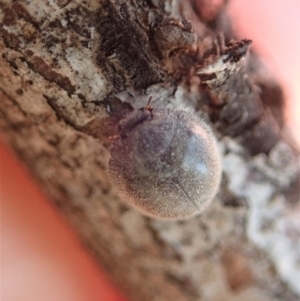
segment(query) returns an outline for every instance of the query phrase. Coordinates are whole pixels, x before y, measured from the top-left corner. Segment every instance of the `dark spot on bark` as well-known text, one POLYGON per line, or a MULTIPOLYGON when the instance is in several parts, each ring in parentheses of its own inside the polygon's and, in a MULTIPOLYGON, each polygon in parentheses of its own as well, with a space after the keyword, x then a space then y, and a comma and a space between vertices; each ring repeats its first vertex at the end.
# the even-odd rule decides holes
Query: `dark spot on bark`
POLYGON ((3 39, 6 46, 7 47, 13 49, 17 51, 19 50, 20 42, 19 38, 15 35, 11 33, 10 33, 1 26, 1 23, 0 26, 0 35, 3 39))
POLYGON ((61 30, 62 30, 64 29, 59 19, 56 19, 52 21, 48 24, 49 29, 50 28, 54 28, 52 29, 57 28, 61 30))
POLYGON ((201 80, 203 82, 214 79, 216 79, 216 75, 213 73, 209 74, 203 73, 199 75, 199 77, 201 80))
POLYGON ((14 70, 13 71, 14 73, 17 69, 18 71, 18 66, 17 65, 14 61, 10 60, 8 60, 8 62, 10 65, 10 67, 11 65, 14 70))
POLYGON ((26 10, 20 2, 14 2, 14 5, 13 3, 12 7, 19 17, 23 18, 26 21, 30 23, 36 27, 38 27, 39 23, 39 22, 34 19, 32 15, 26 10))
POLYGON ((289 203, 293 205, 293 204, 297 205, 299 203, 300 189, 300 173, 297 178, 294 180, 286 191, 284 191, 285 196, 289 203))
POLYGON ((263 82, 259 82, 255 84, 257 84, 261 90, 260 95, 262 101, 264 105, 268 106, 271 110, 273 115, 277 121, 280 127, 282 127, 284 123, 284 105, 285 105, 283 92, 280 86, 275 83, 273 84, 268 84, 263 82))
POLYGON ((218 126, 220 130, 224 133, 234 137, 240 134, 254 124, 259 121, 259 120, 263 114, 263 106, 257 93, 249 82, 243 78, 244 73, 241 71, 229 79, 227 83, 224 87, 220 87, 215 96, 218 97, 222 97, 222 101, 224 104, 219 113, 219 120, 220 124, 218 126))
POLYGON ((4 25, 8 26, 13 25, 16 23, 17 16, 14 10, 10 8, 3 10, 4 14, 3 17, 3 21, 2 21, 4 25))
POLYGON ((253 156, 259 153, 268 153, 280 138, 279 127, 277 123, 269 110, 265 110, 263 115, 256 124, 252 126, 249 130, 244 131, 242 135, 240 136, 241 142, 250 152, 253 156))
POLYGON ((246 200, 240 197, 238 197, 230 193, 222 193, 222 202, 224 206, 238 208, 236 207, 241 207, 246 205, 246 200))
POLYGON ((222 203, 224 206, 237 208, 238 207, 242 207, 247 206, 247 202, 246 202, 245 198, 236 196, 235 194, 231 192, 228 188, 229 183, 228 182, 228 177, 226 173, 223 173, 222 178, 222 185, 221 183, 222 189, 222 203))
POLYGON ((73 1, 71 0, 55 0, 55 2, 60 8, 64 8, 66 6, 71 2, 73 1))
POLYGON ((65 39, 63 39, 59 37, 52 35, 50 35, 46 38, 48 39, 43 39, 43 43, 45 44, 45 48, 46 46, 51 52, 51 48, 54 47, 59 44, 62 45, 66 44, 65 43, 65 39))
POLYGON ((79 96, 77 97, 83 101, 86 101, 86 99, 84 95, 80 93, 76 95, 79 96))
POLYGON ((89 48, 89 41, 85 40, 87 41, 82 41, 80 42, 83 47, 88 48, 89 48))
POLYGON ((19 88, 19 89, 16 90, 16 93, 19 95, 23 95, 23 90, 19 88))
POLYGON ((40 57, 34 55, 32 51, 27 50, 25 53, 26 57, 26 61, 32 70, 38 73, 42 76, 47 80, 55 83, 70 94, 73 94, 75 90, 75 86, 73 86, 68 78, 61 75, 54 70, 40 57))
POLYGON ((77 33, 83 37, 87 38, 91 38, 90 28, 91 28, 95 18, 94 14, 93 14, 84 8, 80 6, 79 6, 74 9, 67 12, 66 17, 71 28, 77 33))

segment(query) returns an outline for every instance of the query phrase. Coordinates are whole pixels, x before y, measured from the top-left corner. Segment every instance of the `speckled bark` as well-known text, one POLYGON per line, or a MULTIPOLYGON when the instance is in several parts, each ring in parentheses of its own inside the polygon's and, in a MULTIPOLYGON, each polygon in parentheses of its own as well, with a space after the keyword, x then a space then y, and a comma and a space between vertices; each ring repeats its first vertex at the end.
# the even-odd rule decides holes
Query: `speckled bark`
POLYGON ((203 70, 207 63, 228 52, 214 48, 217 31, 223 31, 226 44, 234 36, 222 7, 207 13, 204 3, 191 1, 191 5, 184 8, 192 24, 181 17, 175 0, 166 1, 164 6, 159 1, 96 1, 41 1, 38 6, 30 1, 0 1, 0 124, 1 136, 23 159, 57 207, 67 218, 90 250, 111 275, 114 280, 132 300, 194 300, 217 301, 277 300, 288 301, 298 300, 299 251, 297 247, 299 235, 297 210, 298 206, 299 157, 297 153, 283 137, 281 129, 284 125, 282 110, 284 100, 279 86, 252 53, 237 72, 229 76, 224 85, 208 85, 207 81, 215 78, 208 74, 197 76, 192 70, 203 70), (212 205, 201 215, 189 220, 177 222, 163 222, 145 217, 121 202, 107 178, 110 142, 107 137, 114 134, 115 123, 131 110, 145 105, 151 94, 153 98, 152 105, 157 107, 186 108, 201 111, 215 131, 222 155, 223 177, 221 188, 212 205))

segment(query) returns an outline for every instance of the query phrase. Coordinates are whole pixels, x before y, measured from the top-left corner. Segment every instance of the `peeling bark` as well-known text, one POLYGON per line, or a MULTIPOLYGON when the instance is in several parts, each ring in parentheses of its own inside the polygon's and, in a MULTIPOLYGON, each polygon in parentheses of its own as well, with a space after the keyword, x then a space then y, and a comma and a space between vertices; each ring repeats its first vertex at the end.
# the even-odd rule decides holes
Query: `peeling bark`
MULTIPOLYGON (((200 7, 194 0, 190 5, 177 6, 177 1, 125 1, 57 1, 36 4, 26 1, 0 1, 0 124, 1 136, 23 159, 58 209, 65 215, 90 250, 111 275, 113 279, 132 300, 279 300, 290 301, 297 300, 300 293, 297 280, 299 254, 297 247, 299 232, 297 228, 295 208, 299 205, 299 155, 281 133, 284 122, 282 111, 284 100, 279 85, 263 67, 254 53, 250 54, 235 72, 225 72, 226 79, 222 85, 206 84, 217 77, 202 70, 237 48, 238 42, 229 42, 235 36, 226 17, 225 4, 210 11, 205 0, 200 7), (164 222, 145 217, 122 203, 107 179, 110 141, 108 137, 114 134, 116 124, 131 110, 145 106, 150 95, 153 99, 152 105, 156 107, 187 108, 201 112, 215 130, 223 160, 223 178, 220 190, 212 205, 201 215, 189 220, 176 222, 164 222), (224 44, 216 44, 217 34, 221 30, 224 34, 224 44)), ((246 57, 246 51, 236 60, 225 60, 221 64, 234 64, 246 57)))

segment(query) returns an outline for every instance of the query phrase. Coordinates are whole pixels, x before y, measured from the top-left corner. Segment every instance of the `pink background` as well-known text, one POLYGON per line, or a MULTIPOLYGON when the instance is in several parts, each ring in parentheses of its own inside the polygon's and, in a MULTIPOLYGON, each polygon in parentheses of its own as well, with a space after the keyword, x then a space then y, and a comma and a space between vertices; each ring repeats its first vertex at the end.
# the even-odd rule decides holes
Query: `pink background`
POLYGON ((283 85, 287 103, 285 115, 289 129, 300 144, 300 135, 299 131, 300 125, 300 33, 300 0, 294 0, 285 1, 279 0, 230 0, 230 14, 234 22, 236 30, 241 36, 252 39, 253 41, 252 47, 259 53, 264 60, 267 66, 283 85))

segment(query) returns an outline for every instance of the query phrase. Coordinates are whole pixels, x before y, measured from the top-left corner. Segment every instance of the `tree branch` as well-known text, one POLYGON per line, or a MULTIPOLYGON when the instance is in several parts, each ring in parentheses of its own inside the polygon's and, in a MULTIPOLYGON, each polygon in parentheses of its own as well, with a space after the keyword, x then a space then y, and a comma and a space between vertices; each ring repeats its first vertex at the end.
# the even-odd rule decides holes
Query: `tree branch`
POLYGON ((43 2, 36 6, 29 1, 7 2, 1 4, 0 49, 0 117, 1 136, 23 159, 57 207, 67 218, 90 250, 132 300, 258 300, 296 300, 300 293, 297 281, 297 239, 290 232, 300 233, 291 220, 291 213, 297 204, 293 197, 299 179, 298 154, 281 134, 283 98, 278 84, 263 67, 254 53, 242 64, 248 50, 239 42, 229 42, 234 36, 223 6, 208 14, 204 5, 178 6, 176 1, 169 1, 164 5, 157 1, 111 1, 71 2, 67 1, 43 2), (108 137, 114 134, 116 124, 130 111, 144 106, 151 94, 154 107, 187 108, 201 112, 214 129, 222 155, 223 167, 223 178, 220 190, 212 205, 201 215, 186 221, 171 222, 159 221, 145 217, 122 203, 107 178, 110 142, 108 137), (215 71, 208 73, 206 67, 219 62, 224 59, 221 65, 223 82, 220 86, 215 71), (217 34, 222 29, 225 43, 216 47, 217 34), (186 11, 191 23, 181 14, 186 11))

